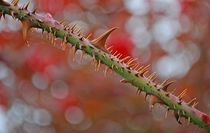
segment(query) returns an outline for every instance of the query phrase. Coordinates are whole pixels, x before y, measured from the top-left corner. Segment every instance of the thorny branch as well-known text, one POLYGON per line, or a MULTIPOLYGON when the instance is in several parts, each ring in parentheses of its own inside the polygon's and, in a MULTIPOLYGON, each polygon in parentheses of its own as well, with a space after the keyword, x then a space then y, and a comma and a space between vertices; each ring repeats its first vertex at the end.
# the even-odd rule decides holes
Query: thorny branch
POLYGON ((168 111, 172 110, 177 121, 181 124, 180 117, 186 118, 189 123, 193 123, 199 127, 203 128, 208 132, 210 132, 210 117, 206 114, 196 109, 195 107, 197 103, 195 98, 186 103, 183 99, 187 91, 185 90, 177 96, 167 91, 168 87, 175 81, 165 81, 160 84, 155 82, 156 76, 154 72, 148 76, 148 70, 149 66, 140 66, 136 61, 136 60, 130 57, 120 58, 123 56, 115 50, 114 54, 111 47, 107 48, 105 45, 106 38, 117 28, 113 28, 109 30, 96 39, 92 40, 89 40, 89 35, 88 37, 84 37, 78 28, 74 25, 64 24, 63 22, 59 22, 53 19, 53 17, 49 14, 40 14, 35 11, 30 12, 27 10, 29 3, 27 3, 21 7, 18 7, 18 0, 12 0, 11 4, 0 0, 0 17, 2 16, 9 15, 16 19, 20 20, 22 23, 23 38, 27 44, 27 35, 31 28, 35 28, 42 29, 43 32, 47 32, 49 34, 54 36, 51 39, 51 43, 54 43, 55 38, 59 38, 63 40, 61 46, 65 49, 67 45, 71 45, 72 50, 74 54, 78 50, 82 50, 82 52, 92 56, 94 60, 97 64, 95 69, 99 69, 100 65, 103 64, 106 66, 105 75, 110 68, 123 78, 121 81, 123 83, 129 83, 137 88, 137 93, 146 92, 146 97, 150 95, 150 106, 153 107, 157 103, 158 103, 166 107, 168 111))

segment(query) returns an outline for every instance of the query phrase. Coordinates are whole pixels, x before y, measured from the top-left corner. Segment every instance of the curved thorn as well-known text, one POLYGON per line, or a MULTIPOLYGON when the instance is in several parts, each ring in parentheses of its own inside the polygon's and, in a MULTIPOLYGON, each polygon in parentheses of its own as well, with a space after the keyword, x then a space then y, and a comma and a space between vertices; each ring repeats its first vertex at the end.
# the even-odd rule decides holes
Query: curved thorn
POLYGON ((166 84, 167 80, 165 83, 162 83, 163 87, 162 86, 162 90, 167 91, 168 87, 172 84, 176 82, 177 81, 173 80, 171 81, 167 83, 166 84))
POLYGON ((180 120, 180 117, 178 113, 174 112, 174 115, 177 121, 180 125, 182 124, 180 120))
POLYGON ((123 83, 128 83, 128 81, 124 79, 121 79, 120 82, 123 83))
POLYGON ((95 39, 91 41, 94 45, 95 46, 102 49, 105 49, 105 45, 106 41, 109 36, 114 30, 119 29, 116 27, 114 27, 104 33, 102 35, 95 39))
POLYGON ((37 8, 36 8, 30 13, 35 14, 36 14, 37 10, 37 8))

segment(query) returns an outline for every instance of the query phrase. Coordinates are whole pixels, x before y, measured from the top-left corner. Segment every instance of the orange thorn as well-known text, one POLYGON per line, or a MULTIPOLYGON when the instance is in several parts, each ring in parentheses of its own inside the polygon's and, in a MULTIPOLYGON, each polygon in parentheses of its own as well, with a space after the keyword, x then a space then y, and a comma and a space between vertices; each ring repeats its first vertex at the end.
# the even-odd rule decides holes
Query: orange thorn
POLYGON ((64 35, 64 37, 61 45, 63 50, 67 49, 66 48, 67 43, 66 45, 67 40, 67 36, 64 35))
POLYGON ((52 35, 51 40, 51 45, 52 43, 54 47, 55 45, 55 38, 52 34, 51 37, 52 35))
POLYGON ((75 56, 76 50, 76 46, 72 46, 72 51, 73 57, 73 61, 75 61, 75 56))
POLYGON ((19 2, 19 0, 14 0, 10 3, 14 6, 17 6, 19 2))
POLYGON ((159 85, 162 86, 169 80, 165 80, 159 85))
POLYGON ((112 32, 117 29, 117 27, 113 27, 115 28, 112 28, 104 33, 102 35, 95 39, 91 41, 94 45, 94 46, 98 48, 106 50, 105 49, 105 44, 107 39, 112 32))
POLYGON ((29 28, 33 28, 32 27, 29 21, 28 20, 24 20, 23 22, 22 20, 22 30, 23 40, 27 45, 28 43, 27 38, 29 30, 31 29, 29 28))
POLYGON ((107 50, 108 51, 114 47, 112 46, 108 46, 110 47, 106 48, 107 50))
POLYGON ((181 98, 186 95, 187 89, 185 89, 176 97, 181 98))
POLYGON ((116 51, 111 55, 115 56, 118 52, 119 51, 116 51))
POLYGON ((121 58, 121 62, 123 62, 131 57, 129 56, 124 57, 122 60, 121 58))
POLYGON ((121 54, 116 58, 120 59, 123 55, 121 54))
POLYGON ((135 67, 137 67, 135 66, 139 64, 136 63, 134 63, 129 66, 133 69, 135 67))
POLYGON ((92 33, 88 34, 89 35, 85 38, 87 39, 90 39, 92 35, 92 33))
POLYGON ((156 75, 155 71, 154 73, 150 74, 147 78, 149 79, 147 80, 152 80, 156 75))
POLYGON ((146 77, 146 74, 150 72, 147 70, 146 71, 142 73, 143 77, 146 77))
POLYGON ((196 105, 197 106, 199 102, 194 102, 192 106, 194 109, 196 105))
POLYGON ((150 64, 142 68, 139 72, 140 76, 142 76, 143 78, 143 76, 147 71, 148 73, 148 69, 151 65, 150 64))
POLYGON ((113 49, 110 51, 108 52, 112 54, 113 50, 113 49))
POLYGON ((138 62, 136 65, 136 66, 133 67, 134 71, 135 69, 136 71, 139 66, 138 62))
POLYGON ((194 98, 187 103, 190 107, 191 106, 193 105, 193 104, 196 100, 196 98, 194 98))
POLYGON ((134 59, 132 58, 125 64, 129 65, 135 61, 138 59, 136 58, 134 59))
POLYGON ((137 70, 138 72, 142 70, 141 69, 145 68, 143 67, 145 66, 140 66, 137 70))
POLYGON ((119 53, 114 57, 118 58, 118 56, 123 56, 121 55, 123 54, 119 53))

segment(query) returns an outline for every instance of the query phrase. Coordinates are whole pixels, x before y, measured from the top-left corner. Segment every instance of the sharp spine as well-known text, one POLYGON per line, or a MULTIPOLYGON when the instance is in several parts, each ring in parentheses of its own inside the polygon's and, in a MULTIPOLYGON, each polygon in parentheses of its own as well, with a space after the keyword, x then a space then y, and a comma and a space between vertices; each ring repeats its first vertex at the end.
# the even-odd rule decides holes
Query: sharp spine
POLYGON ((99 71, 101 63, 101 60, 98 60, 97 71, 99 71))
POLYGON ((147 71, 148 73, 148 70, 151 65, 148 65, 144 67, 139 71, 139 74, 142 78, 147 71))
POLYGON ((194 98, 187 103, 189 106, 192 106, 195 101, 196 103, 196 98, 194 98))
POLYGON ((105 48, 106 41, 109 36, 113 31, 117 29, 117 27, 114 27, 104 33, 102 35, 95 39, 91 41, 94 45, 94 46, 103 50, 107 50, 105 48))
POLYGON ((121 58, 121 62, 123 62, 131 57, 129 56, 124 57, 122 60, 121 58))
POLYGON ((128 83, 128 81, 124 79, 121 79, 120 82, 123 83, 128 83))
POLYGON ((167 92, 168 87, 172 84, 176 82, 177 81, 173 80, 167 83, 167 80, 166 80, 160 85, 162 86, 162 90, 166 91, 167 92))
POLYGON ((10 3, 14 6, 17 6, 19 2, 19 0, 14 0, 10 3))
POLYGON ((107 73, 109 69, 110 68, 106 66, 104 70, 104 75, 107 76, 107 73))
POLYGON ((30 6, 30 1, 28 1, 23 7, 23 9, 28 10, 29 4, 30 6))
POLYGON ((181 99, 186 95, 187 89, 185 89, 177 96, 180 100, 181 99))

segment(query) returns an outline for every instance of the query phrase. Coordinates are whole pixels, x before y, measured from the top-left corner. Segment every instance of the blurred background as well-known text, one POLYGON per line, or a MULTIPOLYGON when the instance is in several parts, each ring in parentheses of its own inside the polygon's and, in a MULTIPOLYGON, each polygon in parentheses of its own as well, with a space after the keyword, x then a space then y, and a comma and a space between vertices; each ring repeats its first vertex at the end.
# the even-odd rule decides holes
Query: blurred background
MULTIPOLYGON (((80 50, 76 54, 74 62, 68 49, 62 50, 59 43, 54 47, 49 41, 37 31, 31 32, 28 38, 29 45, 24 44, 21 33, 21 23, 7 16, 6 19, 1 19, 0 24, 0 133, 199 133, 204 131, 191 124, 182 126, 177 123, 173 115, 169 111, 167 119, 165 116, 166 108, 156 105, 152 111, 148 106, 148 99, 144 100, 144 93, 140 96, 136 94, 136 88, 119 82, 121 78, 117 75, 110 72, 106 78, 103 73, 103 65, 97 73, 89 56, 85 56, 81 62, 80 57, 80 50)), ((108 45, 112 45, 114 49, 120 51, 124 56, 129 55, 138 58, 138 62, 143 65, 152 64, 151 71, 156 71, 159 77, 157 82, 161 82, 165 79, 177 79, 176 85, 171 86, 170 90, 177 88, 174 94, 178 94, 183 90, 187 88, 188 92, 184 99, 188 101, 196 96, 200 105, 196 107, 210 115, 210 43, 210 0, 204 0, 200 1, 196 0, 31 0, 29 10, 38 9, 38 12, 48 12, 57 20, 65 20, 78 25, 84 34, 93 33, 93 38, 98 36, 106 30, 112 27, 119 27, 119 30, 113 32, 107 42, 108 45)), ((27 2, 24 0, 20 0, 20 6, 27 2)))

